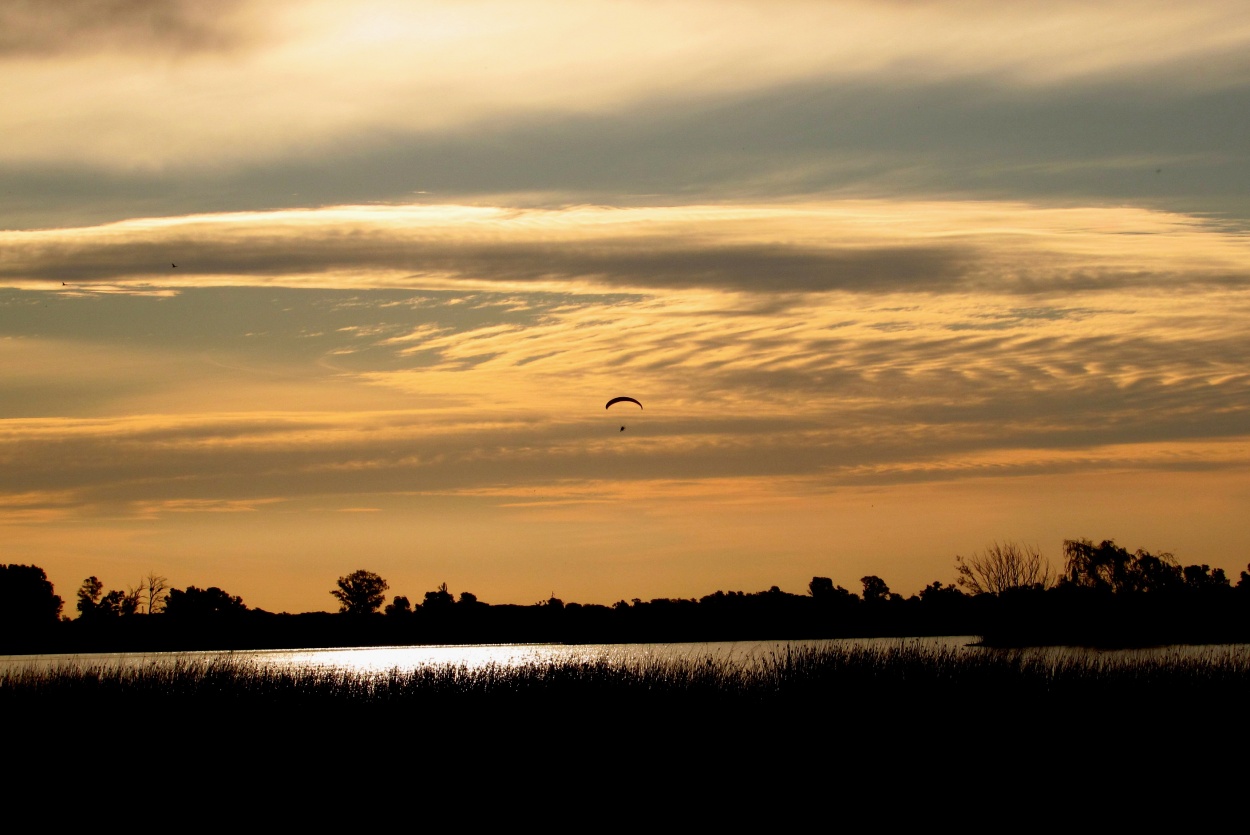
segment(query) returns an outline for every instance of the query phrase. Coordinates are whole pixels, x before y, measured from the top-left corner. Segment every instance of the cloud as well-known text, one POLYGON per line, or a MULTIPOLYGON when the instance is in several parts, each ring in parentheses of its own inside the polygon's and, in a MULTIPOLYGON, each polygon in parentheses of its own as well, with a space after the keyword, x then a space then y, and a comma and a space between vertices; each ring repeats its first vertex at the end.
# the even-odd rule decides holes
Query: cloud
POLYGON ((112 288, 136 291, 206 285, 449 288, 517 286, 553 290, 590 286, 619 289, 705 287, 774 295, 831 291, 876 292, 976 289, 1029 294, 1171 284, 1182 274, 1188 283, 1239 286, 1246 280, 1244 239, 1198 219, 1137 210, 1039 209, 1013 204, 842 202, 825 204, 541 210, 453 206, 355 207, 299 212, 257 213, 128 222, 84 229, 0 233, 0 281, 19 286, 55 286, 67 291, 112 288))
MULTIPOLYGON (((650 4, 535 2, 484 2, 240 4, 241 23, 220 25, 184 4, 75 3, 51 22, 62 36, 44 35, 27 12, 16 13, 15 43, 76 46, 114 38, 126 47, 113 53, 71 52, 61 61, 25 62, 0 89, 6 103, 6 138, 0 163, 56 169, 70 159, 94 169, 171 177, 176 184, 229 169, 244 187, 242 169, 255 167, 336 178, 330 160, 382 181, 443 180, 440 152, 450 151, 451 170, 480 190, 485 173, 504 181, 503 159, 543 155, 515 143, 549 125, 562 155, 546 155, 537 171, 548 175, 564 158, 582 180, 595 159, 595 146, 576 142, 571 131, 579 127, 599 135, 613 127, 639 144, 624 166, 600 156, 623 179, 651 164, 679 174, 683 166, 664 164, 667 136, 697 185, 735 168, 734 142, 780 141, 766 179, 808 168, 810 153, 843 128, 894 126, 874 138, 889 145, 910 134, 918 142, 971 133, 959 123, 970 109, 958 93, 981 93, 999 109, 974 121, 984 140, 1001 132, 1013 142, 1032 131, 1013 129, 1011 100, 1042 103, 1090 88, 1139 90, 1149 101, 1183 102, 1245 87, 1250 30, 1237 3, 1146 4, 958 4, 693 2, 650 4), (152 44, 201 49, 245 35, 253 40, 230 60, 152 62, 152 44), (368 168, 365 161, 389 143, 415 148, 416 169, 368 168), (721 142, 680 116, 698 116, 709 127, 729 124, 735 114, 746 118, 721 142), (709 137, 715 143, 700 161, 690 146, 709 137), (674 130, 659 129, 649 114, 660 115, 674 130), (775 127, 765 120, 770 110, 781 116, 775 127), (908 99, 921 106, 920 114, 909 114, 908 99), (473 155, 454 151, 466 141, 473 155)), ((822 175, 836 179, 848 160, 839 160, 822 175)), ((618 149, 609 135, 603 151, 618 149)))
POLYGON ((231 51, 251 39, 234 17, 247 0, 221 0, 210 7, 192 0, 58 0, 54 4, 34 0, 6 0, 0 7, 0 60, 15 57, 53 57, 71 53, 139 51, 172 54, 231 51))
POLYGON ((1065 87, 1016 89, 986 76, 901 85, 886 79, 810 80, 760 89, 637 102, 604 112, 503 114, 457 126, 424 130, 351 128, 349 135, 241 159, 233 155, 257 146, 220 139, 215 148, 177 165, 119 167, 76 152, 60 160, 0 162, 7 188, 0 200, 0 223, 11 227, 62 226, 140 216, 380 202, 500 202, 515 205, 701 203, 846 198, 1048 200, 1063 205, 1132 205, 1250 219, 1245 115, 1250 92, 1242 72, 1217 89, 1170 88, 1165 78, 1130 78, 1065 87))
MULTIPOLYGON (((1014 203, 835 201, 822 203, 543 209, 477 206, 358 207, 139 220, 96 227, 1 233, 0 346, 0 494, 53 496, 91 513, 143 516, 169 511, 308 503, 357 508, 427 496, 514 502, 550 488, 562 501, 601 501, 606 484, 751 482, 756 488, 808 495, 842 486, 1139 468, 1241 468, 1250 390, 1245 236, 1195 217, 1127 208, 1060 208, 1014 203), (646 403, 625 432, 601 404, 620 392, 646 403)), ((13 513, 59 513, 21 498, 13 513)))
MULTIPOLYGON (((1245 467, 1244 428, 1250 405, 1250 350, 1240 331, 1249 307, 1244 284, 1207 282, 1245 243, 1192 221, 1140 212, 915 206, 905 227, 916 237, 977 238, 984 276, 971 284, 940 287, 898 284, 805 292, 774 305, 775 281, 750 288, 701 280, 631 291, 587 281, 449 281, 438 289, 347 277, 280 277, 279 286, 198 286, 198 277, 184 280, 173 297, 11 290, 0 296, 3 431, 0 435, 0 494, 53 496, 102 514, 148 514, 225 506, 274 508, 294 501, 358 507, 420 495, 536 502, 530 491, 581 502, 645 484, 686 483, 693 490, 748 481, 760 489, 807 495, 842 486, 1127 469, 1154 470, 1245 467), (997 285, 988 279, 992 265, 1047 261, 1056 277, 1103 260, 1115 263, 1129 284, 1049 285, 1049 292, 1020 295, 1006 274, 997 285), (638 396, 646 405, 623 436, 602 403, 617 392, 638 396), (1144 280, 1128 266, 1164 262, 1175 280, 1144 280)), ((427 214, 421 241, 466 236, 475 243, 509 238, 508 223, 575 249, 591 227, 591 241, 652 240, 657 226, 698 248, 732 229, 806 242, 814 229, 848 246, 876 240, 887 228, 876 204, 771 213, 718 206, 707 213, 495 212, 479 209, 427 214)), ((130 233, 184 228, 169 220, 108 230, 120 247, 130 233)), ((355 238, 343 213, 315 219, 355 238)), ((409 231, 419 218, 406 213, 395 226, 409 231)), ((36 236, 44 246, 69 232, 36 236)))

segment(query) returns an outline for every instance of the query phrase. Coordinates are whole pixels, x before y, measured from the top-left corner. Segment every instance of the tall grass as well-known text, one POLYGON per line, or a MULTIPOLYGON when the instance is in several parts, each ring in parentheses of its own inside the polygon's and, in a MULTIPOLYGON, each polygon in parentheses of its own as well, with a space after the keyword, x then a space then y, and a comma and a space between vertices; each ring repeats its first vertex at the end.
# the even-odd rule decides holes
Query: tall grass
POLYGON ((879 710, 909 704, 950 707, 964 704, 1060 704, 1092 699, 1115 702, 1148 700, 1160 705, 1180 699, 1243 705, 1250 694, 1250 657, 1235 654, 1213 660, 1182 657, 1105 658, 1020 651, 961 652, 954 649, 901 645, 893 647, 830 646, 789 648, 758 658, 737 661, 710 657, 624 661, 610 656, 510 666, 492 664, 475 668, 452 664, 370 673, 311 667, 283 668, 230 658, 154 661, 142 666, 87 666, 69 663, 50 669, 12 669, 0 674, 0 707, 7 710, 57 710, 86 706, 96 710, 336 709, 533 709, 651 707, 697 711, 716 709, 822 709, 837 705, 879 710))

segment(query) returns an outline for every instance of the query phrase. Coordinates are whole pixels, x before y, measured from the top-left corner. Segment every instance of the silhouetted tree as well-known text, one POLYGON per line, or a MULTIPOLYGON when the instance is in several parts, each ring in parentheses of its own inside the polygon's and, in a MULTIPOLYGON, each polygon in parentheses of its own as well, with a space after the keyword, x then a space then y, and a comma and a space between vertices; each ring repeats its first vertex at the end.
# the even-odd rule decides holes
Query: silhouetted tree
POLYGON ((81 616, 89 616, 94 613, 103 592, 103 584, 97 577, 92 576, 85 579, 77 592, 78 601, 76 607, 81 616))
POLYGON ((76 606, 82 619, 87 620, 128 616, 136 614, 139 610, 140 602, 139 589, 128 592, 113 590, 103 594, 103 585, 97 577, 91 576, 85 580, 77 593, 78 601, 76 606))
POLYGON ((818 602, 825 603, 837 600, 845 600, 855 598, 854 594, 840 585, 835 586, 831 578, 824 577, 813 577, 809 585, 809 595, 818 602))
POLYGON ((470 592, 465 591, 460 593, 457 603, 457 605, 468 607, 474 606, 479 603, 477 596, 470 592))
POLYGON ((338 578, 337 583, 338 588, 329 592, 340 602, 340 613, 356 615, 375 614, 385 601, 385 593, 389 587, 385 580, 375 573, 364 570, 358 570, 346 576, 338 578))
POLYGON ((885 581, 879 577, 874 575, 869 575, 861 578, 861 582, 863 586, 863 598, 865 602, 872 603, 880 603, 889 601, 894 597, 885 581))
POLYGON ((939 580, 934 582, 920 591, 917 595, 921 601, 932 602, 942 600, 957 600, 965 597, 964 593, 956 586, 952 584, 943 585, 939 580))
POLYGON ((400 616, 412 614, 412 607, 409 599, 405 596, 395 596, 390 604, 387 604, 384 610, 384 614, 391 616, 400 616))
POLYGON ((54 588, 42 568, 32 565, 9 564, 0 566, 0 637, 7 639, 11 630, 18 632, 23 630, 49 628, 59 621, 63 605, 62 599, 54 593, 54 588))
POLYGON ((185 590, 170 589, 164 603, 163 611, 171 618, 189 618, 236 614, 248 611, 240 596, 232 596, 216 586, 202 589, 189 585, 185 590))
POLYGON ((1202 592, 1212 590, 1231 588, 1230 584, 1222 568, 1211 569, 1207 564, 1186 566, 1182 571, 1185 585, 1189 590, 1202 592))
MULTIPOLYGON (((1185 572, 1170 553, 1152 554, 1140 549, 1131 553, 1107 539, 1095 546, 1091 541, 1082 539, 1064 541, 1066 563, 1065 574, 1061 581, 1064 585, 1111 593, 1158 592, 1178 588, 1187 582, 1185 572)), ((1203 571, 1194 567, 1200 575, 1203 571)))
POLYGON ((149 572, 142 580, 137 595, 140 599, 144 610, 148 615, 160 612, 164 609, 165 601, 168 594, 167 578, 149 572))
POLYGON ((1167 554, 1156 556, 1140 550, 1132 558, 1133 570, 1123 591, 1143 591, 1160 592, 1177 590, 1185 584, 1184 573, 1178 564, 1167 554))
POLYGON ((101 611, 111 616, 132 616, 138 613, 140 603, 137 591, 132 589, 128 593, 120 590, 112 590, 105 594, 100 603, 101 611))
POLYGON ((430 591, 425 593, 422 607, 426 610, 432 611, 445 609, 451 606, 455 601, 454 596, 448 590, 447 585, 444 581, 437 590, 430 591))
POLYGON ((980 553, 975 553, 969 557, 956 556, 957 584, 972 594, 1000 594, 1010 590, 1024 588, 1050 588, 1054 581, 1049 564, 1041 555, 1037 548, 1010 541, 1002 544, 995 542, 980 553))

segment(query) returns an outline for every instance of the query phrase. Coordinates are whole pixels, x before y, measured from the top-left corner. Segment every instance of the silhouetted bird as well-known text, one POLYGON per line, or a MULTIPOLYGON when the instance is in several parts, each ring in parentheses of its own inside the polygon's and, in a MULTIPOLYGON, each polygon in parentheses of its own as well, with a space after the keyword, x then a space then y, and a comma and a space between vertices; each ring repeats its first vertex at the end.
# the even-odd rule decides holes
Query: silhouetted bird
POLYGON ((175 268, 178 266, 174 263, 171 263, 171 267, 175 268))
POLYGON ((622 426, 620 427, 620 431, 624 431, 626 427, 622 426))

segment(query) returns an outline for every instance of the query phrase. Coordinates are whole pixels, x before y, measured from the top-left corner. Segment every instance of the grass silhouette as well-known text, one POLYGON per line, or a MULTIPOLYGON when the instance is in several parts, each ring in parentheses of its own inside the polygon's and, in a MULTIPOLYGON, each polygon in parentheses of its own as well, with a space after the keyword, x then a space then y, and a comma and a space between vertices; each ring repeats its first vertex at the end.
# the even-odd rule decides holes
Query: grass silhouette
POLYGON ((431 707, 445 713, 463 709, 523 707, 558 711, 567 706, 617 708, 769 710, 854 705, 879 712, 907 704, 956 706, 970 703, 1083 702, 1087 700, 1163 704, 1172 699, 1241 705, 1250 693, 1250 654, 1233 652, 1209 659, 1185 655, 1108 655, 1020 650, 966 650, 901 643, 894 646, 824 645, 781 648, 756 658, 735 660, 707 656, 623 660, 607 654, 596 658, 477 666, 446 664, 373 672, 314 667, 279 668, 232 656, 188 659, 176 656, 135 666, 64 664, 52 668, 16 667, 0 673, 0 706, 10 710, 50 710, 90 704, 93 710, 215 709, 220 710, 339 708, 406 711, 431 707))
POLYGON ((988 804, 1016 802, 1021 789, 1079 769, 1132 794, 1142 773, 1169 773, 1179 762, 1210 771, 1250 743, 1242 715, 1250 699, 1250 654, 1241 651, 1206 657, 955 648, 902 642, 896 645, 818 644, 784 648, 749 660, 611 656, 518 664, 445 664, 372 672, 301 666, 285 668, 236 657, 179 657, 132 666, 63 664, 54 668, 16 667, 0 673, 0 703, 11 740, 33 740, 9 749, 30 776, 61 773, 65 752, 73 752, 86 778, 115 774, 127 779, 209 786, 268 785, 279 775, 315 783, 329 776, 404 790, 416 778, 426 789, 453 792, 466 785, 581 790, 588 798, 606 790, 654 794, 660 785, 686 786, 694 774, 732 786, 749 777, 783 791, 823 791, 830 781, 868 796, 885 786, 976 787, 988 804))

